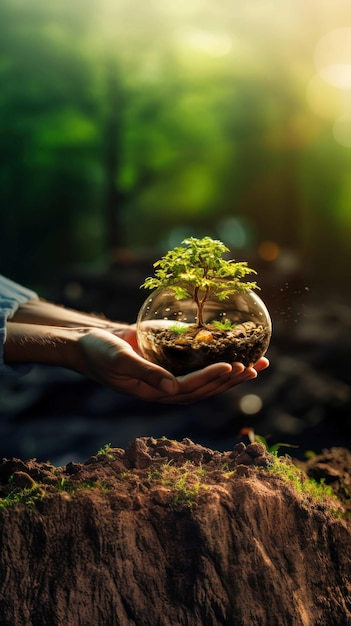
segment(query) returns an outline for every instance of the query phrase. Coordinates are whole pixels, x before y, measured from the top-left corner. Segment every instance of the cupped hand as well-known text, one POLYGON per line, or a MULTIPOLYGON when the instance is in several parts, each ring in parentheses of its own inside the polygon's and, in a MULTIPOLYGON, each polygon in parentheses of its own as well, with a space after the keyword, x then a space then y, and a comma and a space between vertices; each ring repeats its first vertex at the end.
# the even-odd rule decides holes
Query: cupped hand
POLYGON ((78 343, 78 356, 76 369, 85 375, 100 383, 110 386, 119 391, 136 396, 144 400, 157 402, 186 404, 202 400, 227 390, 238 384, 256 377, 258 372, 268 367, 269 363, 267 359, 263 358, 258 361, 253 368, 244 366, 239 363, 230 364, 226 363, 213 364, 201 370, 177 378, 161 367, 144 360, 137 351, 135 327, 130 326, 117 336, 109 332, 98 329, 91 329, 80 336, 78 343))

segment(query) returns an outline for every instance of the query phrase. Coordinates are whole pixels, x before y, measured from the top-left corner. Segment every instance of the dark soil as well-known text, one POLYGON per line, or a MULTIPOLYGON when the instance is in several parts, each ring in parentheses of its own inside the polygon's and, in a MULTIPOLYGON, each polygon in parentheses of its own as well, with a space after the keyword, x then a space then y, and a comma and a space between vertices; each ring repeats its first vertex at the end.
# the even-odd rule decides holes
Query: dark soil
POLYGON ((269 330, 260 325, 253 322, 245 322, 236 326, 230 330, 219 330, 209 325, 204 328, 195 327, 183 334, 177 333, 171 330, 157 328, 147 331, 143 340, 143 353, 145 357, 167 369, 177 376, 186 374, 217 362, 240 362, 247 366, 252 366, 266 352, 270 338, 269 330))
MULTIPOLYGON (((344 448, 331 448, 303 463, 298 461, 301 490, 272 470, 273 458, 261 443, 239 444, 232 451, 218 452, 185 439, 181 442, 166 439, 142 438, 134 440, 127 450, 113 448, 90 458, 86 463, 72 463, 60 468, 33 460, 3 459, 0 465, 0 606, 1 626, 346 626, 351 623, 351 453, 344 448), (322 498, 310 495, 303 489, 308 475, 329 485, 331 494, 322 498)), ((297 465, 285 457, 281 463, 292 468, 297 465)))

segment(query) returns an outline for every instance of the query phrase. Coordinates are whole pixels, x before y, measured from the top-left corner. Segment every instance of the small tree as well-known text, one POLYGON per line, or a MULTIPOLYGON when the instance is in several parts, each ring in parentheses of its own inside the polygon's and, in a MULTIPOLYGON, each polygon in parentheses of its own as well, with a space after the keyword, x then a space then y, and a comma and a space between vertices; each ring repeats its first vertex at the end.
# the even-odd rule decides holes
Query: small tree
POLYGON ((190 298, 195 302, 197 309, 197 327, 204 327, 203 313, 205 302, 215 295, 219 300, 226 300, 231 294, 244 292, 258 288, 256 282, 241 282, 242 278, 250 273, 257 273, 245 263, 232 260, 226 260, 221 257, 230 250, 221 241, 206 237, 199 239, 191 237, 183 240, 184 247, 176 247, 155 263, 155 276, 147 278, 141 287, 152 289, 166 288, 172 291, 177 300, 190 298))

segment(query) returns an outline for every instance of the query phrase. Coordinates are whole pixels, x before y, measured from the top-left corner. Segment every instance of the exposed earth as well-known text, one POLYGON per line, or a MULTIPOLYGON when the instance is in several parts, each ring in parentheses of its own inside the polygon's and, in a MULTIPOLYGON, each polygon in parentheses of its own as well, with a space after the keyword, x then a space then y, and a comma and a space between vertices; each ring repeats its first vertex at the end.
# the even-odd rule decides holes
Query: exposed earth
POLYGON ((330 448, 304 462, 273 456, 262 443, 239 443, 231 451, 219 452, 184 439, 180 442, 164 438, 136 438, 126 450, 107 445, 84 463, 71 462, 62 468, 33 460, 3 459, 0 464, 0 604, 1 626, 348 626, 351 622, 351 453, 345 448, 330 448))

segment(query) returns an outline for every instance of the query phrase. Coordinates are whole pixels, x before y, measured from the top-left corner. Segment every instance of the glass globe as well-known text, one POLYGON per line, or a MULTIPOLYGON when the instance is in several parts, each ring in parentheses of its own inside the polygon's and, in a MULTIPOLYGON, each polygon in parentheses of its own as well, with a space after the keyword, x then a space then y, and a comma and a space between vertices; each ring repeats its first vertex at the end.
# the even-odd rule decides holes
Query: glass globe
POLYGON ((202 312, 204 324, 198 325, 198 309, 194 301, 190 298, 178 300, 171 289, 157 289, 149 295, 140 309, 137 320, 137 335, 139 350, 144 358, 163 367, 176 375, 183 375, 217 362, 240 362, 247 366, 253 365, 268 349, 272 331, 270 315, 263 301, 252 291, 231 294, 226 300, 220 300, 214 296, 205 302, 202 312))

